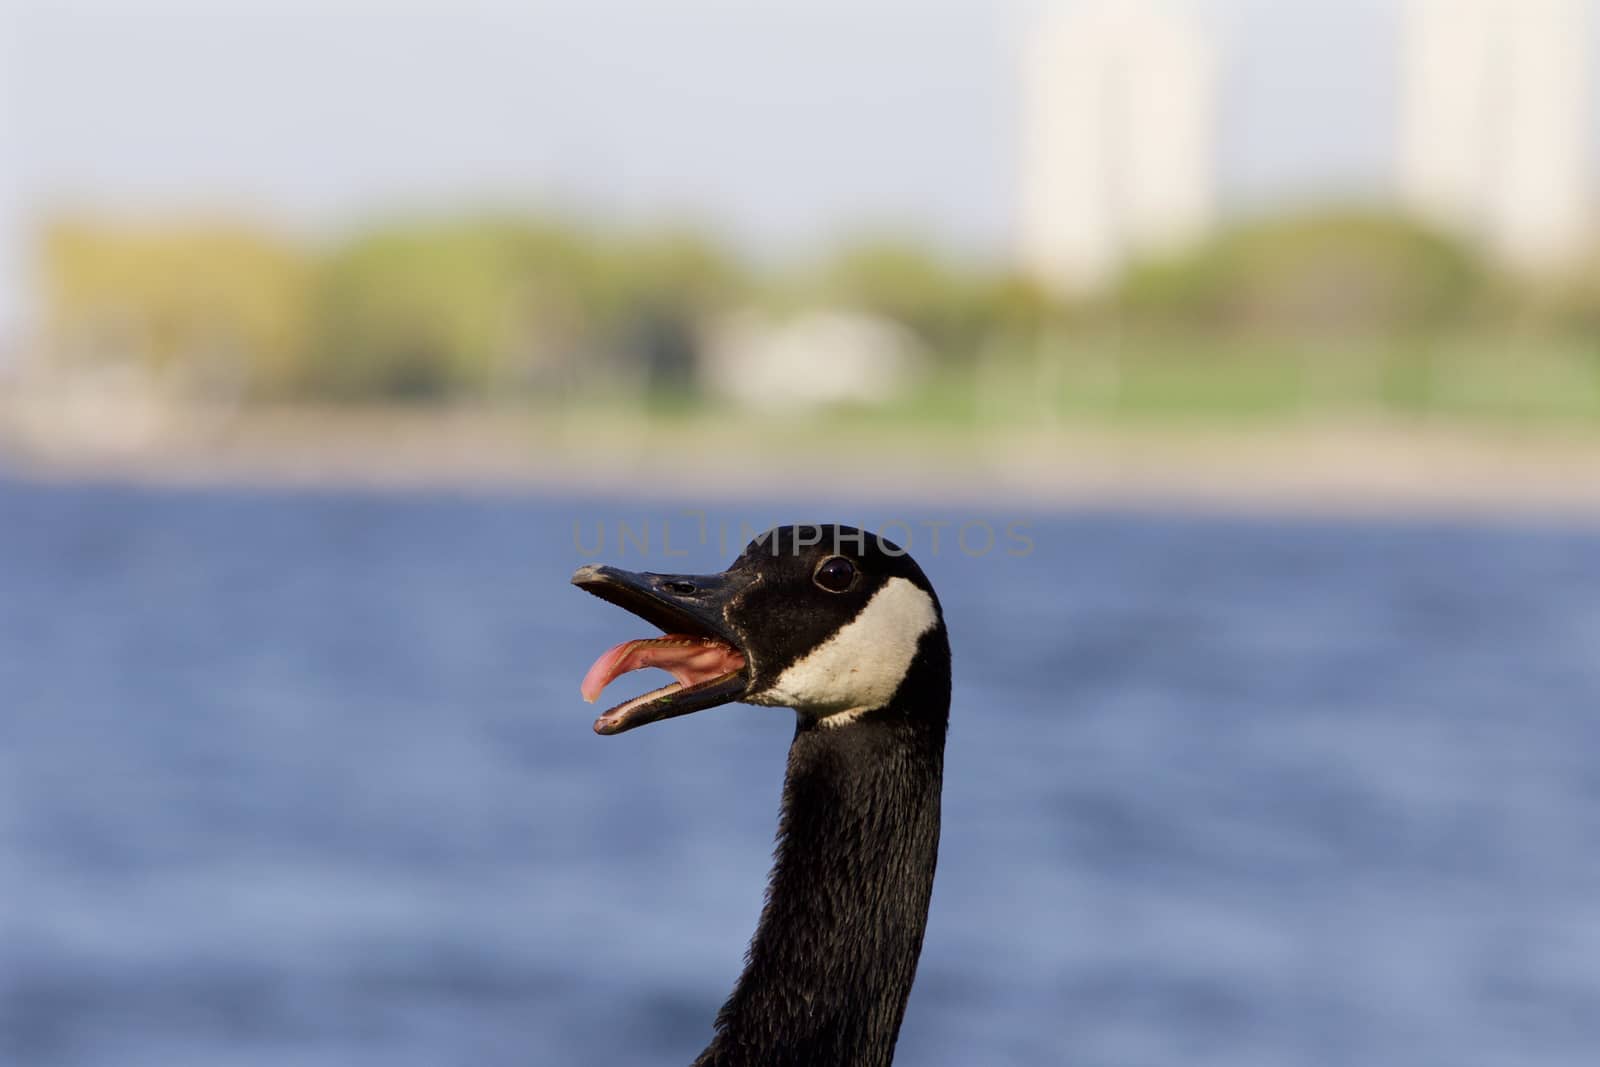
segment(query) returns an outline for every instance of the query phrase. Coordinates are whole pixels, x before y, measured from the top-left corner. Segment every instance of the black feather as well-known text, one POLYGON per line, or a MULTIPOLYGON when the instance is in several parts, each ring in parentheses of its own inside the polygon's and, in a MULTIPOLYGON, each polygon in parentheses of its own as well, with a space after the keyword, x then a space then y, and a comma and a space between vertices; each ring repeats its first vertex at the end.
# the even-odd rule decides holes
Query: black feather
POLYGON ((802 716, 790 750, 776 853, 762 916, 738 984, 717 1017, 715 1039, 695 1062, 696 1067, 883 1067, 890 1064, 922 946, 937 859, 943 762, 950 694, 950 657, 943 622, 923 637, 911 668, 892 702, 844 727, 831 728, 802 716))

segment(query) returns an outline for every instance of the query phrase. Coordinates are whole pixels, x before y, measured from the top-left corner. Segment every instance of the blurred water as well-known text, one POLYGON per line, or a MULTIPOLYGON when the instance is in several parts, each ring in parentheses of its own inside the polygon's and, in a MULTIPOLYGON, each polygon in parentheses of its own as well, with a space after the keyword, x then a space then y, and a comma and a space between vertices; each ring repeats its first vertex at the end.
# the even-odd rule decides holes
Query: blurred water
MULTIPOLYGON (((578 556, 570 524, 676 514, 671 505, 460 496, 57 488, 5 484, 0 498, 0 1062, 30 1067, 686 1063, 704 1042, 758 913, 791 717, 781 710, 731 707, 601 740, 575 690, 590 659, 639 625, 565 585, 578 556)), ((1534 1065, 1594 1063, 1600 1024, 1600 534, 1557 528, 1088 515, 1032 519, 1036 552, 1024 559, 917 553, 945 600, 958 661, 943 853, 926 951, 900 1044, 904 1064, 1534 1065)), ((737 515, 738 519, 872 519, 854 509, 737 515)), ((655 569, 712 569, 727 561, 713 544, 655 569)))

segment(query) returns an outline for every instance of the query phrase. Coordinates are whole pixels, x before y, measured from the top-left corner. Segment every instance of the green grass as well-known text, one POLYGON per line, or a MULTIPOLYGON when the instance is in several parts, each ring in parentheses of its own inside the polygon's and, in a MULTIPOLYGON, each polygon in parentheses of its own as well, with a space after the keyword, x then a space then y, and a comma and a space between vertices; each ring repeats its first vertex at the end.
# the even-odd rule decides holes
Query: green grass
POLYGON ((1159 339, 1120 343, 1094 342, 994 355, 977 367, 938 369, 887 411, 857 416, 900 423, 971 424, 1051 424, 1074 421, 1270 421, 1334 417, 1369 417, 1503 423, 1536 423, 1600 427, 1600 347, 1550 341, 1523 343, 1478 338, 1438 343, 1317 345, 1265 344, 1220 346, 1159 339))
POLYGON ((928 432, 940 435, 1080 426, 1241 429, 1313 423, 1422 424, 1486 430, 1522 428, 1600 434, 1600 343, 1474 336, 1428 342, 1240 343, 1174 337, 1090 338, 1029 350, 997 351, 978 361, 937 363, 896 401, 879 408, 847 408, 783 418, 731 410, 719 401, 680 394, 666 396, 594 394, 543 412, 541 420, 559 411, 576 425, 608 425, 625 434, 651 427, 668 433, 749 432, 800 442, 820 424, 847 436, 928 432))

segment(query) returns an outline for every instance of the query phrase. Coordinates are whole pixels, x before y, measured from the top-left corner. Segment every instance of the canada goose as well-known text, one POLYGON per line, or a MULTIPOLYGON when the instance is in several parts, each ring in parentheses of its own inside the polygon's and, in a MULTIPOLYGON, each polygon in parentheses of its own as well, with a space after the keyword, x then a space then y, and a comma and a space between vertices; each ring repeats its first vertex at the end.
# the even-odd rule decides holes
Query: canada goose
POLYGON ((795 708, 797 729, 789 752, 775 855, 764 907, 738 983, 716 1017, 714 1037, 694 1067, 880 1067, 890 1064, 922 945, 937 857, 943 760, 950 702, 950 651, 937 595, 916 563, 894 544, 848 526, 784 526, 755 539, 726 572, 703 576, 659 575, 588 565, 574 574, 573 583, 660 628, 667 636, 623 643, 599 657, 580 687, 588 701, 622 673, 653 666, 671 671, 677 681, 612 708, 594 722, 596 733, 609 734, 734 701, 795 708))

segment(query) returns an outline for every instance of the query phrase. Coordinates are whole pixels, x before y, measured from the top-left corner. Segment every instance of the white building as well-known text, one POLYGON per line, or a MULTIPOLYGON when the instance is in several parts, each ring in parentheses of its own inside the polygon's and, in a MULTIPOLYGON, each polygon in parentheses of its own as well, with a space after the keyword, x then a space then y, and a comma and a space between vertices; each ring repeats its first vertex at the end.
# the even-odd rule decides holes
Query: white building
POLYGON ((1176 252, 1204 236, 1214 219, 1217 76, 1214 51, 1208 38, 1176 10, 1156 0, 1079 0, 1048 18, 1030 40, 1025 62, 1025 105, 1021 175, 1019 253, 1025 270, 1066 294, 1091 293, 1113 282, 1130 259, 1176 252))
POLYGON ((876 316, 837 309, 810 312, 786 319, 774 319, 753 311, 731 315, 714 324, 704 349, 700 368, 702 379, 711 392, 748 409, 769 414, 794 414, 839 407, 878 407, 902 396, 926 360, 922 347, 904 326, 876 316))
POLYGON ((1513 267, 1534 271, 1558 269, 1573 262, 1591 238, 1593 198, 1587 124, 1589 60, 1586 10, 1591 0, 1410 0, 1405 34, 1400 125, 1400 179, 1403 199, 1412 210, 1442 226, 1472 235, 1513 267))

